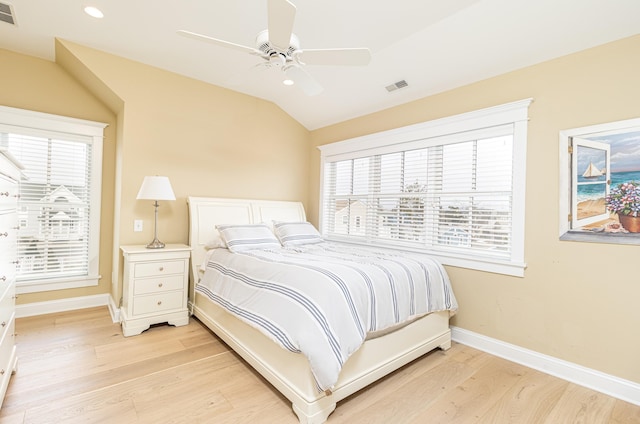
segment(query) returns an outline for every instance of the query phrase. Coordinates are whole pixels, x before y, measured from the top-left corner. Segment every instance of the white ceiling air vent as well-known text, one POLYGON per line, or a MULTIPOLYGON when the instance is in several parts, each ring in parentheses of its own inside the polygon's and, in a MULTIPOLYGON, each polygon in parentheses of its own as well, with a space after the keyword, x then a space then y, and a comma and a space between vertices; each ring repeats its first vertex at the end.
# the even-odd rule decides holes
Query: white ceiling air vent
POLYGON ((2 21, 12 25, 15 25, 15 19, 12 5, 5 3, 0 2, 0 21, 2 21))
POLYGON ((386 90, 389 92, 391 92, 408 86, 408 84, 405 80, 401 80, 397 82, 388 86, 386 86, 386 90))

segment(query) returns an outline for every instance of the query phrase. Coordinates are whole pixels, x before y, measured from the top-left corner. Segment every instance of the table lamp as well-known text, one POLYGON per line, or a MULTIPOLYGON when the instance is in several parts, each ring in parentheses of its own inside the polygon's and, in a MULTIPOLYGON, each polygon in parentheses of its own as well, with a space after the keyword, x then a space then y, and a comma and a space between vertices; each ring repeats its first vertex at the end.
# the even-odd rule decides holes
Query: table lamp
POLYGON ((167 176, 146 176, 138 193, 136 199, 141 200, 153 200, 155 208, 154 233, 154 239, 145 247, 152 249, 164 248, 165 244, 158 240, 157 233, 158 204, 158 200, 175 200, 175 196, 169 180, 167 176))

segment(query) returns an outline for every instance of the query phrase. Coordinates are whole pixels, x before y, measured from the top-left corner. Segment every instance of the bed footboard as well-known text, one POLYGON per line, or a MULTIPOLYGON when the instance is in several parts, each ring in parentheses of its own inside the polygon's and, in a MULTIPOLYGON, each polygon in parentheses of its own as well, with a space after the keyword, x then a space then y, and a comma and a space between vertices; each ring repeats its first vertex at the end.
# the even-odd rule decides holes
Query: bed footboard
POLYGON ((451 338, 449 326, 449 313, 445 311, 429 314, 396 331, 377 338, 365 341, 361 348, 347 361, 331 394, 317 391, 307 360, 303 355, 290 352, 282 348, 255 329, 231 315, 199 293, 196 293, 196 300, 193 314, 216 334, 289 400, 301 424, 320 424, 326 421, 338 402, 415 359, 437 348, 445 350, 451 347, 451 338))

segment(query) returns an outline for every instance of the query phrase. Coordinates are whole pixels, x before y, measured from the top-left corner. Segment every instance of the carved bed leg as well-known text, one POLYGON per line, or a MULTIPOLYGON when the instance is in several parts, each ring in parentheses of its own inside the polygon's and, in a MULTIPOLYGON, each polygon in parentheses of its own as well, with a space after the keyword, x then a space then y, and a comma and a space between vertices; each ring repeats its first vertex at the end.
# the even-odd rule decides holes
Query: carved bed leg
POLYGON ((445 351, 451 348, 451 339, 450 339, 443 343, 438 346, 441 350, 445 351))
POLYGON ((325 423, 329 415, 333 412, 336 407, 336 403, 329 403, 325 404, 322 408, 319 406, 308 408, 310 410, 306 411, 304 409, 300 408, 294 403, 292 406, 293 410, 298 417, 300 424, 320 424, 325 423))

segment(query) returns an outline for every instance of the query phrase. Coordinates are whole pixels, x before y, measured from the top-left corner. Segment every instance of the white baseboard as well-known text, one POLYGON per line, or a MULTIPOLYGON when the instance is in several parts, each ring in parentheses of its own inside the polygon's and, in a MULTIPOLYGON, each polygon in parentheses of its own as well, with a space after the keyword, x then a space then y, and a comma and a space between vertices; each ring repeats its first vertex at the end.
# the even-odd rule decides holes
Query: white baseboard
POLYGON ((62 299, 42 302, 38 302, 16 305, 16 318, 26 317, 45 314, 62 312, 100 306, 109 306, 111 297, 109 294, 99 294, 97 295, 85 296, 62 299))
POLYGON ((640 384, 610 375, 563 360, 507 343, 473 332, 452 326, 451 328, 453 340, 460 343, 508 360, 537 370, 611 396, 636 405, 640 406, 640 384))
POLYGON ((120 323, 121 321, 120 313, 120 309, 111 296, 109 296, 109 301, 108 305, 110 314, 114 323, 120 323))

